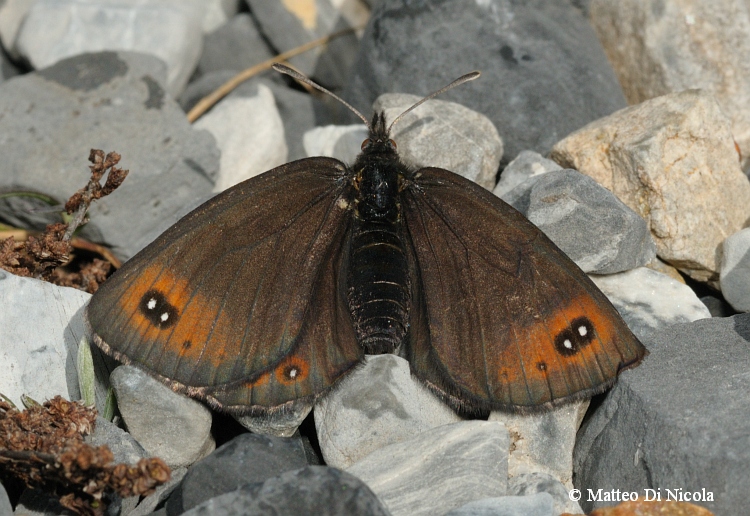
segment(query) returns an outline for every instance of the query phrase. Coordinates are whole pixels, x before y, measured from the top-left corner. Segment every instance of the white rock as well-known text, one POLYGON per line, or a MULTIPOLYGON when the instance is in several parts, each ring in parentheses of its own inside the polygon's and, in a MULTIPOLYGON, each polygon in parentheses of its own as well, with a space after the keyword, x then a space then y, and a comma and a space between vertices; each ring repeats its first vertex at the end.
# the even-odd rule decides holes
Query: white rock
POLYGON ((531 178, 537 178, 541 175, 548 172, 563 169, 557 163, 545 158, 537 152, 526 150, 518 154, 504 169, 496 186, 493 191, 495 195, 504 199, 504 195, 531 178))
POLYGON ((343 126, 331 125, 313 128, 305 133, 303 137, 303 146, 308 157, 323 156, 332 157, 341 160, 350 166, 361 151, 361 144, 368 136, 368 129, 361 124, 343 126))
POLYGON ((505 495, 507 484, 507 463, 509 441, 507 431, 502 423, 476 420, 446 425, 424 432, 412 439, 381 448, 350 467, 347 471, 365 482, 391 512, 393 516, 411 516, 444 514, 471 501, 505 495))
POLYGON ((288 151, 284 135, 284 128, 271 89, 259 83, 257 96, 249 97, 234 97, 225 99, 214 107, 211 111, 196 121, 195 128, 208 130, 215 138, 221 153, 219 175, 213 191, 220 192, 240 182, 260 174, 287 162, 288 151))
POLYGON ((104 2, 93 2, 86 0, 38 0, 29 11, 17 35, 16 47, 20 55, 27 59, 35 69, 45 68, 65 58, 83 53, 107 50, 129 50, 153 55, 163 60, 168 65, 167 90, 175 98, 184 88, 198 61, 202 47, 202 28, 207 4, 202 0, 112 0, 104 2))
POLYGON ((551 158, 564 167, 573 168, 591 177, 610 190, 627 205, 647 221, 657 247, 657 256, 697 280, 717 284, 719 277, 718 248, 725 238, 741 229, 750 216, 750 183, 740 167, 729 122, 712 95, 698 90, 686 91, 662 96, 622 110, 591 123, 557 143, 552 149, 551 158))
MULTIPOLYGON (((465 177, 490 190, 494 188, 500 160, 503 154, 503 143, 494 125, 486 116, 457 103, 433 99, 405 115, 393 129, 391 137, 397 144, 401 158, 407 163, 416 167, 440 167, 465 177)), ((386 126, 422 98, 406 94, 383 94, 373 104, 374 111, 385 110, 386 126)))
POLYGON ((78 346, 85 333, 81 316, 81 309, 91 296, 87 293, 69 287, 60 287, 44 281, 16 276, 0 269, 0 297, 2 304, 0 311, 0 392, 10 398, 19 408, 23 407, 20 400, 21 394, 26 394, 40 403, 57 395, 73 400, 80 399, 77 373, 75 367, 78 346))
POLYGON ((509 459, 508 471, 510 477, 535 472, 543 472, 551 475, 565 485, 568 489, 572 489, 572 464, 576 433, 589 404, 589 400, 567 404, 538 414, 523 415, 496 411, 491 412, 488 421, 502 421, 510 433, 512 444, 509 459))
POLYGON ((538 493, 533 495, 523 496, 506 496, 494 498, 488 498, 471 502, 449 512, 446 516, 555 516, 560 513, 554 511, 553 500, 552 496, 547 493, 538 493))
POLYGON ((723 247, 720 280, 722 293, 727 302, 737 311, 750 312, 750 228, 746 228, 726 238, 723 247))
POLYGON ((590 277, 619 311, 630 328, 639 338, 643 339, 656 329, 663 328, 679 323, 688 322, 711 317, 707 307, 700 300, 690 287, 666 275, 645 267, 640 267, 626 272, 603 276, 591 275, 590 277))
POLYGON ((408 361, 391 354, 367 356, 365 366, 356 370, 348 376, 329 394, 317 402, 314 411, 316 429, 322 453, 327 465, 344 469, 377 449, 390 444, 404 441, 432 428, 462 420, 459 416, 411 376, 408 361))
POLYGON ((37 0, 6 0, 0 4, 0 40, 4 49, 14 58, 18 58, 19 56, 15 49, 15 43, 19 28, 30 10, 37 0))

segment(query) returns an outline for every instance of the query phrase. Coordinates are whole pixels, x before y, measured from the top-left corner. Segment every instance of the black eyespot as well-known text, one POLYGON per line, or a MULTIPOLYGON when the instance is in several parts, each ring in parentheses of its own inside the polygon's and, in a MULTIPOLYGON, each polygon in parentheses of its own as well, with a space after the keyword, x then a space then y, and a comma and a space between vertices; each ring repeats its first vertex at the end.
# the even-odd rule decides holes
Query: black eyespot
POLYGON ((572 321, 569 327, 563 330, 555 337, 554 346, 559 353, 564 356, 572 356, 578 353, 584 347, 594 340, 595 336, 593 325, 587 317, 578 317, 572 321))
POLYGON ((538 370, 543 372, 547 370, 547 366, 545 362, 538 362, 537 364, 537 368, 538 370))
POLYGON ((145 293, 140 301, 138 309, 144 317, 156 327, 160 329, 168 328, 176 323, 179 317, 178 310, 168 302, 164 294, 157 290, 152 289, 145 293))

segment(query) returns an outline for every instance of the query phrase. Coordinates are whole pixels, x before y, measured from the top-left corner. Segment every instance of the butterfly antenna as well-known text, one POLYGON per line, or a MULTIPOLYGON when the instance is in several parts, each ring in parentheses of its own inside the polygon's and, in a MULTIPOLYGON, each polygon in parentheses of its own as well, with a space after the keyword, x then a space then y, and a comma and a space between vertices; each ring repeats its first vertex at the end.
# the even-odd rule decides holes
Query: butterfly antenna
POLYGON ((320 91, 329 95, 343 104, 361 119, 367 127, 371 130, 370 122, 357 110, 347 102, 327 89, 314 82, 299 72, 285 65, 278 63, 272 65, 274 70, 287 75, 302 83, 306 84, 320 91))
POLYGON ((387 131, 389 135, 392 128, 402 117, 416 108, 425 102, 447 91, 464 83, 477 79, 482 74, 478 71, 474 71, 458 78, 449 84, 425 97, 400 114, 389 126, 387 131))

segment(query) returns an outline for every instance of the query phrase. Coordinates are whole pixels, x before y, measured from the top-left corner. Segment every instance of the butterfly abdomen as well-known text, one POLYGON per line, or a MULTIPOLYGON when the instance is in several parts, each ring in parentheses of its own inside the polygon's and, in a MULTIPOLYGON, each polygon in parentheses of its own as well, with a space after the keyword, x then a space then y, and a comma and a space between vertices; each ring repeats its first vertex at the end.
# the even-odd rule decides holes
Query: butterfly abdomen
POLYGON ((398 195, 401 173, 398 162, 390 160, 382 161, 375 157, 359 163, 354 168, 359 171, 354 181, 356 188, 355 212, 349 251, 349 262, 347 274, 347 296, 358 342, 367 354, 393 353, 403 341, 408 328, 408 316, 411 293, 408 266, 398 195))

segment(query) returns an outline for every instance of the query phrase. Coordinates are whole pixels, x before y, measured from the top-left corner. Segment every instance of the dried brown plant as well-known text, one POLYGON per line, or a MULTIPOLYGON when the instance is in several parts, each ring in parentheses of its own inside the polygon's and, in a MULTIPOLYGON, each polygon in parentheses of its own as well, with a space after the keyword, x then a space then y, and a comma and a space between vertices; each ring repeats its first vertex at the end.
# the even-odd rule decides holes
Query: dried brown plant
POLYGON ((137 465, 113 464, 113 455, 107 446, 92 446, 84 442, 83 436, 93 431, 97 411, 78 402, 70 402, 58 396, 40 405, 33 406, 21 412, 7 402, 0 399, 0 472, 20 480, 28 486, 59 496, 61 505, 79 514, 92 515, 101 515, 106 507, 103 495, 108 492, 114 492, 123 497, 147 495, 170 478, 170 469, 160 458, 141 459, 137 465))

